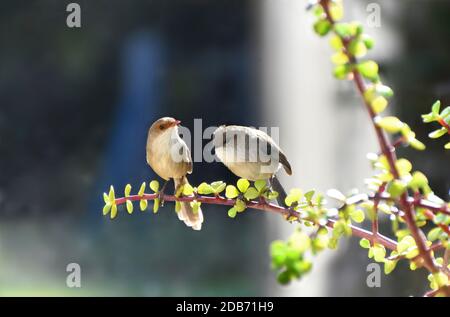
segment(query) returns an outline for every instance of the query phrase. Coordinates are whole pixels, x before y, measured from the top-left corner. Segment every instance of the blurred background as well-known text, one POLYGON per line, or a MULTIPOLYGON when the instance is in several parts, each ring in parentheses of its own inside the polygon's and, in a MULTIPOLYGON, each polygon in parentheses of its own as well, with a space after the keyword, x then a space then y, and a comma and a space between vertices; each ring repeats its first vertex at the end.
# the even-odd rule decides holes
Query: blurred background
MULTIPOLYGON (((226 207, 204 205, 205 223, 201 232, 194 232, 178 220, 170 202, 156 214, 137 211, 130 216, 121 209, 115 222, 102 215, 102 194, 113 183, 119 194, 129 182, 137 189, 141 182, 157 178, 145 162, 145 143, 148 127, 157 118, 169 115, 182 120, 184 126, 193 129, 194 118, 202 119, 203 127, 228 123, 257 126, 280 127, 280 143, 293 165, 294 177, 281 177, 286 186, 324 191, 335 186, 344 191, 363 187, 363 179, 371 173, 365 154, 377 150, 373 132, 351 83, 332 79, 331 51, 327 43, 313 34, 311 17, 303 0, 139 0, 126 2, 118 0, 76 1, 81 7, 81 28, 68 28, 66 7, 71 1, 48 0, 0 2, 0 266, 0 295, 125 296, 397 296, 420 295, 427 289, 425 272, 411 272, 401 265, 390 276, 382 276, 381 287, 372 289, 366 286, 366 267, 370 262, 355 238, 342 242, 338 251, 327 251, 315 258, 313 272, 303 279, 286 287, 277 285, 270 264, 268 249, 271 240, 287 238, 294 228, 275 215, 249 211, 234 219, 227 218, 226 207), (81 266, 81 288, 68 288, 66 266, 73 261, 81 266)), ((346 0, 346 18, 367 22, 369 2, 378 4, 381 11, 380 27, 366 27, 366 31, 376 38, 376 46, 370 56, 380 62, 383 81, 395 90, 391 110, 402 117, 428 146, 427 155, 400 148, 399 156, 407 155, 418 170, 426 172, 437 195, 448 199, 450 165, 441 140, 431 142, 426 138, 432 127, 421 123, 420 114, 428 112, 433 100, 440 98, 445 106, 450 103, 450 2, 443 0, 424 1, 390 0, 376 1, 346 0)), ((218 180, 232 182, 237 179, 219 163, 196 163, 190 179, 193 184, 218 180)))

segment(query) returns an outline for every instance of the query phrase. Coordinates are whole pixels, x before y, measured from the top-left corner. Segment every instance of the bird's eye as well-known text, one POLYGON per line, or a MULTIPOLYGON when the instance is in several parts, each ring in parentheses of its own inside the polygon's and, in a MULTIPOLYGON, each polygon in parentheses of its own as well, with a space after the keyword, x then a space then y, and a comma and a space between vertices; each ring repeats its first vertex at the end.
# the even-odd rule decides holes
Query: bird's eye
POLYGON ((162 124, 159 126, 160 130, 164 130, 164 128, 165 128, 163 124, 162 124))

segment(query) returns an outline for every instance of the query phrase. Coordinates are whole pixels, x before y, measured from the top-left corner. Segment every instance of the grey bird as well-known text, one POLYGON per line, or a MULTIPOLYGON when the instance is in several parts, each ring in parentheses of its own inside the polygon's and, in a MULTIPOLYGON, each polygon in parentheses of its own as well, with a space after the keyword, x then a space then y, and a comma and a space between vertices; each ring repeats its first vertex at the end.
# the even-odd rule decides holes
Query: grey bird
MULTIPOLYGON (((174 179, 175 193, 185 184, 189 184, 186 175, 192 173, 193 165, 189 148, 186 144, 180 137, 178 133, 178 128, 180 121, 170 117, 163 117, 154 122, 149 129, 146 147, 146 155, 147 161, 151 168, 162 178, 166 181, 161 191, 163 191, 167 183, 170 179, 174 179)), ((178 213, 179 219, 183 221, 187 226, 191 227, 195 230, 200 230, 203 222, 203 215, 200 208, 195 213, 189 202, 181 202, 181 209, 178 213)))
POLYGON ((254 181, 259 180, 269 180, 272 187, 279 195, 277 199, 281 206, 284 202, 286 193, 276 176, 277 171, 282 167, 288 175, 292 175, 292 168, 285 154, 272 138, 266 133, 260 130, 249 127, 233 125, 227 126, 223 125, 215 130, 213 138, 216 155, 223 164, 232 172, 239 177, 254 181))

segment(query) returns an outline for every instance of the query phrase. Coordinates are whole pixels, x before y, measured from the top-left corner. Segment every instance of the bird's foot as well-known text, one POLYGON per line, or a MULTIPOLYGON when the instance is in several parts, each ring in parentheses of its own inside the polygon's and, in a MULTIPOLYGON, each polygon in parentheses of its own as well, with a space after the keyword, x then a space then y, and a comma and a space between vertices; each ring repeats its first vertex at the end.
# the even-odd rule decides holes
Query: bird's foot
POLYGON ((268 203, 265 197, 261 196, 259 198, 259 204, 264 205, 268 204, 268 203))
POLYGON ((164 198, 165 194, 164 192, 167 185, 168 181, 165 181, 165 182, 160 190, 159 190, 157 195, 159 200, 159 206, 162 207, 164 206, 164 201, 165 203, 164 198))

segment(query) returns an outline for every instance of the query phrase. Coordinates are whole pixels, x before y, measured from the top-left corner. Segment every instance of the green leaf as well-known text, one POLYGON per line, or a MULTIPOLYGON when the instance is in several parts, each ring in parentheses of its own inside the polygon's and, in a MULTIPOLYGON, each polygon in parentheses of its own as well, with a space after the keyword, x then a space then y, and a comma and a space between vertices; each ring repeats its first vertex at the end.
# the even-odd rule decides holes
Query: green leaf
POLYGON ((330 45, 333 49, 337 51, 342 49, 343 47, 343 45, 342 41, 340 37, 336 35, 332 35, 334 36, 331 36, 329 42, 330 40, 330 45))
POLYGON ((392 196, 390 197, 396 198, 400 196, 405 192, 406 188, 406 187, 405 183, 399 180, 393 180, 393 181, 389 183, 387 187, 387 192, 392 196))
POLYGON ((287 257, 286 254, 287 248, 286 243, 280 240, 277 240, 271 243, 270 251, 272 260, 273 267, 280 269, 285 263, 287 257))
POLYGON ((232 185, 228 185, 227 187, 226 185, 226 190, 225 195, 227 198, 232 199, 236 198, 239 194, 239 192, 236 187, 232 185))
POLYGON ((317 17, 323 16, 324 12, 323 7, 319 5, 316 5, 308 7, 307 8, 308 11, 310 9, 313 8, 313 14, 317 17))
POLYGON ((435 121, 436 121, 440 118, 439 117, 438 115, 434 115, 433 113, 427 113, 429 114, 424 114, 420 117, 422 117, 424 123, 429 123, 435 121))
POLYGON ((362 248, 369 249, 370 247, 370 241, 368 239, 364 238, 362 239, 361 239, 359 243, 362 248))
POLYGON ((182 192, 184 196, 189 196, 193 195, 194 191, 194 189, 189 183, 185 183, 183 186, 183 190, 182 192))
POLYGON ((343 65, 338 65, 334 68, 333 75, 338 79, 345 79, 350 72, 351 71, 351 67, 347 64, 343 65))
POLYGON ((117 215, 117 205, 115 204, 113 204, 111 208, 110 218, 113 219, 115 219, 117 215))
POLYGON ((130 194, 132 188, 130 184, 127 184, 125 188, 124 194, 125 192, 125 197, 128 197, 130 194))
POLYGON ((363 210, 357 209, 353 211, 352 211, 350 215, 350 216, 355 222, 360 223, 364 221, 365 217, 363 210))
POLYGON ((197 189, 197 192, 202 195, 209 195, 216 192, 215 191, 214 188, 210 185, 204 182, 200 184, 197 189))
POLYGON ((113 203, 115 200, 115 193, 114 188, 111 184, 110 188, 109 195, 108 194, 109 202, 113 203))
POLYGON ((103 215, 107 215, 110 211, 112 206, 112 204, 108 202, 104 205, 103 210, 103 215))
POLYGON ((401 254, 410 248, 411 248, 416 246, 415 241, 413 237, 409 235, 407 235, 400 240, 397 245, 397 251, 400 255, 401 254))
POLYGON ((444 127, 441 128, 432 132, 428 135, 430 138, 435 139, 440 137, 446 134, 447 133, 447 129, 444 127))
POLYGON ((437 100, 432 106, 432 114, 436 115, 437 116, 439 115, 439 111, 440 111, 441 104, 440 100, 437 100))
POLYGON ((104 192, 103 195, 103 197, 105 204, 110 203, 110 200, 108 194, 104 192))
POLYGON ((143 199, 141 199, 140 202, 140 209, 141 211, 145 211, 147 208, 148 204, 147 200, 143 199))
POLYGON ((450 150, 450 142, 449 142, 445 144, 444 148, 448 150, 450 150))
POLYGON ((371 49, 373 48, 375 43, 373 39, 372 37, 371 39, 371 37, 367 35, 363 35, 362 38, 363 41, 367 49, 371 49))
POLYGON ((351 54, 356 57, 362 57, 366 55, 367 53, 367 49, 363 41, 362 41, 357 38, 350 42, 348 49, 351 54))
POLYGON ((225 183, 222 181, 215 181, 210 184, 213 189, 215 194, 220 194, 226 187, 226 183, 225 183))
POLYGON ((252 200, 258 197, 259 197, 259 193, 257 189, 253 187, 249 187, 251 188, 248 188, 244 195, 244 197, 248 200, 252 200))
POLYGON ((358 71, 360 72, 362 76, 368 79, 373 80, 378 78, 378 72, 379 68, 377 63, 371 60, 367 60, 369 61, 364 61, 358 64, 357 67, 358 71))
POLYGON ((330 2, 329 9, 330 14, 333 20, 334 21, 338 21, 342 19, 344 14, 344 11, 342 2, 338 2, 332 1, 334 2, 330 2))
POLYGON ((425 150, 426 146, 420 141, 414 138, 412 138, 408 140, 409 145, 415 149, 418 150, 425 150))
POLYGON ((289 283, 291 279, 291 276, 289 271, 283 271, 278 274, 277 279, 278 283, 285 285, 289 283))
POLYGON ((237 212, 242 212, 246 209, 246 205, 245 202, 240 199, 237 199, 235 204, 234 207, 235 208, 237 212))
POLYGON ((315 32, 320 36, 325 36, 331 29, 331 23, 327 20, 325 19, 321 19, 314 23, 313 27, 315 32))
POLYGON ((441 112, 440 116, 448 123, 449 123, 450 115, 450 106, 448 106, 441 112))
POLYGON ((308 203, 310 203, 311 202, 313 197, 315 193, 315 191, 313 190, 309 190, 311 191, 306 192, 304 195, 305 198, 308 203))
POLYGON ((128 213, 131 214, 132 214, 133 210, 133 204, 130 200, 126 200, 126 208, 128 213))
POLYGON ((412 164, 406 159, 402 158, 398 160, 397 161, 395 164, 400 176, 403 176, 409 174, 412 169, 412 164))
POLYGON ((395 268, 397 263, 397 261, 389 260, 385 260, 384 263, 384 272, 386 275, 391 273, 395 268))
POLYGON ((201 204, 201 203, 197 201, 194 201, 190 202, 190 205, 194 214, 198 214, 201 204))
POLYGON ((433 279, 436 284, 437 284, 437 288, 439 288, 444 287, 448 285, 449 279, 447 275, 445 273, 441 272, 435 272, 437 273, 433 273, 433 279))
POLYGON ((262 192, 267 186, 266 180, 258 180, 254 182, 254 184, 255 188, 259 191, 257 192, 262 192))
MULTIPOLYGON (((160 206, 160 200, 159 198, 155 198, 154 200, 153 207, 153 213, 157 213, 160 206)), ((175 204, 175 209, 177 208, 177 204, 175 204)), ((178 206, 181 207, 181 206, 182 205, 178 206)))
POLYGON ((334 54, 333 54, 331 59, 334 64, 339 65, 343 65, 348 63, 349 61, 349 59, 347 55, 341 51, 339 51, 334 54))
POLYGON ((250 182, 246 179, 242 178, 237 181, 237 187, 241 193, 245 193, 249 186, 250 186, 250 182))
POLYGON ((338 36, 342 38, 346 38, 352 36, 353 31, 349 23, 337 23, 334 25, 334 29, 338 36))
POLYGON ((149 186, 152 191, 156 193, 159 191, 160 186, 158 181, 156 180, 154 180, 150 182, 149 186))
POLYGON ((300 253, 303 253, 310 248, 311 244, 311 240, 309 236, 305 233, 300 231, 295 231, 288 240, 290 245, 291 246, 300 253))
POLYGON ((428 240, 433 241, 437 240, 443 232, 441 228, 437 227, 435 228, 434 228, 428 232, 427 237, 428 240))
POLYGON ((236 207, 235 209, 234 207, 228 210, 228 216, 231 218, 235 218, 237 213, 236 207))
POLYGON ((428 187, 428 180, 426 176, 421 172, 420 171, 416 171, 412 174, 412 178, 408 185, 413 191, 418 191, 419 189, 423 189, 428 187))
POLYGON ((391 98, 394 94, 393 90, 388 86, 380 84, 376 84, 378 85, 375 85, 375 89, 376 93, 386 98, 391 98))
POLYGON ((388 116, 386 117, 377 117, 375 121, 378 126, 386 131, 390 133, 396 133, 400 132, 404 125, 404 123, 394 116, 388 116))
POLYGON ((377 262, 383 262, 385 258, 386 254, 386 250, 384 246, 379 244, 376 244, 372 247, 374 259, 377 262))
POLYGON ((142 197, 144 194, 146 186, 146 184, 144 181, 141 185, 140 190, 139 188, 138 196, 142 197))
POLYGON ((265 193, 264 192, 264 197, 265 197, 270 200, 276 199, 278 196, 278 192, 274 191, 269 191, 265 193))
POLYGON ((285 203, 287 206, 291 206, 294 202, 298 202, 301 198, 302 194, 300 190, 293 188, 295 189, 291 189, 290 192, 285 199, 285 203))
POLYGON ((338 245, 338 239, 334 237, 333 237, 329 239, 328 248, 331 249, 337 249, 338 245))
POLYGON ((388 104, 388 103, 387 99, 382 96, 377 96, 379 97, 375 97, 370 103, 371 107, 375 113, 376 114, 378 114, 384 111, 386 108, 388 104))

